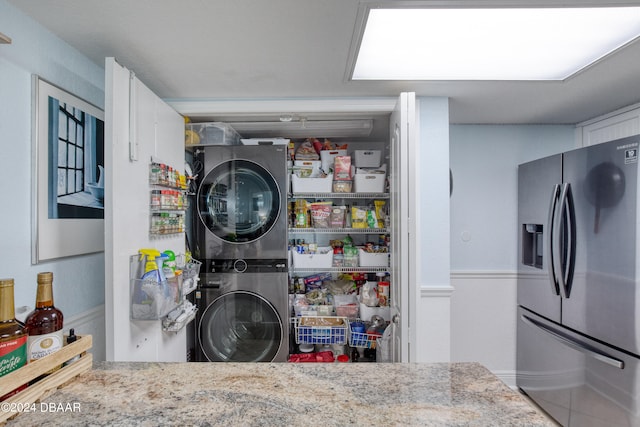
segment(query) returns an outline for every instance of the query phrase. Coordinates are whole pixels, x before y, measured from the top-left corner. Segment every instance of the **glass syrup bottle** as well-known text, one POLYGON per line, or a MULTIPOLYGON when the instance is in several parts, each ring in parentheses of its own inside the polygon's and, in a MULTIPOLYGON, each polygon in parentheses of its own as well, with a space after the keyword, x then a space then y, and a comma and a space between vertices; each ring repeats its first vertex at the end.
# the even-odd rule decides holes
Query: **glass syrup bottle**
POLYGON ((29 335, 28 340, 28 352, 29 362, 46 356, 62 348, 64 344, 63 331, 63 313, 54 306, 52 285, 53 279, 53 273, 49 272, 38 273, 37 280, 37 286, 36 305, 34 310, 27 317, 25 323, 29 335))
MULTIPOLYGON (((27 364, 27 331, 24 325, 15 318, 14 291, 14 279, 0 279, 0 377, 14 371, 27 364)), ((0 397, 0 401, 4 400, 9 397, 24 389, 27 385, 26 384, 0 397)))

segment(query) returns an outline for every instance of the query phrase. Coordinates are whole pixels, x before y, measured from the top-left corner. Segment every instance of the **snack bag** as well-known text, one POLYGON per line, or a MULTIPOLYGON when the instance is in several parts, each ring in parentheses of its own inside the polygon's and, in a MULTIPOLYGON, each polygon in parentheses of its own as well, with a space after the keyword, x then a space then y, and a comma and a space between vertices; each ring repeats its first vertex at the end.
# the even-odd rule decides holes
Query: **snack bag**
POLYGON ((334 180, 352 180, 351 173, 351 156, 336 156, 334 160, 334 180))
POLYGON ((376 200, 374 201, 375 213, 378 221, 377 228, 383 228, 385 227, 386 217, 386 210, 385 212, 386 201, 382 200, 376 200))
POLYGON ((295 160, 317 160, 320 158, 318 154, 313 146, 312 142, 307 140, 300 145, 296 151, 295 156, 295 160))
POLYGON ((312 223, 313 227, 318 228, 330 228, 330 219, 332 202, 315 202, 310 204, 312 223))
POLYGON ((346 206, 336 206, 332 207, 330 217, 330 228, 345 228, 345 222, 346 206))
POLYGON ((367 210, 361 207, 353 206, 352 209, 352 216, 351 220, 352 228, 367 228, 367 210))

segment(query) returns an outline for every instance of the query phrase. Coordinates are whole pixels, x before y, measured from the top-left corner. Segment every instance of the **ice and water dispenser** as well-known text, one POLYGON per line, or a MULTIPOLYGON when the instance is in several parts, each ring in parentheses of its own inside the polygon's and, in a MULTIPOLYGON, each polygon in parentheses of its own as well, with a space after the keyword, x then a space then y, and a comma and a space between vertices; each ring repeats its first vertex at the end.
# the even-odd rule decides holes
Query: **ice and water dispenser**
POLYGON ((522 263, 529 266, 542 269, 543 267, 543 225, 539 224, 522 224, 522 263))

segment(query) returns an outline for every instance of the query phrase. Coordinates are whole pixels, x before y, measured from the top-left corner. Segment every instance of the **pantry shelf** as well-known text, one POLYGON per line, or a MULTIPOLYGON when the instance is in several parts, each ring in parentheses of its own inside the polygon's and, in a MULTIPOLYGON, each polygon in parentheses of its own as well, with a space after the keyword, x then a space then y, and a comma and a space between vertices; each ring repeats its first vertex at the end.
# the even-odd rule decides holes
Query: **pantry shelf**
POLYGON ((329 198, 338 199, 387 199, 390 197, 389 193, 326 193, 321 192, 317 193, 290 193, 289 198, 293 200, 298 199, 325 199, 329 198))
POLYGON ((336 233, 359 234, 385 234, 390 231, 386 228, 289 228, 288 231, 291 234, 319 233, 336 233))
POLYGON ((306 273, 304 272, 312 273, 319 272, 342 273, 347 273, 360 272, 364 273, 385 272, 389 271, 389 267, 385 266, 375 267, 362 266, 358 267, 339 267, 319 268, 315 267, 311 268, 298 268, 294 267, 290 268, 290 271, 296 273, 306 273))

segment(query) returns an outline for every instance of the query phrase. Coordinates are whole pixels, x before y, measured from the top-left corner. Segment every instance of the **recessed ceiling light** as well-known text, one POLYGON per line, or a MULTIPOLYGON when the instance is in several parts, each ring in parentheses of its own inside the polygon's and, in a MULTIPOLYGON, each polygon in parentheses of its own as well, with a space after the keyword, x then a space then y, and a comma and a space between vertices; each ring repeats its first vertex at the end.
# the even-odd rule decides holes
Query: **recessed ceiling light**
POLYGON ((440 9, 436 8, 418 9, 370 9, 352 75, 353 80, 563 80, 640 37, 640 7, 598 7, 594 8, 512 8, 440 9))

